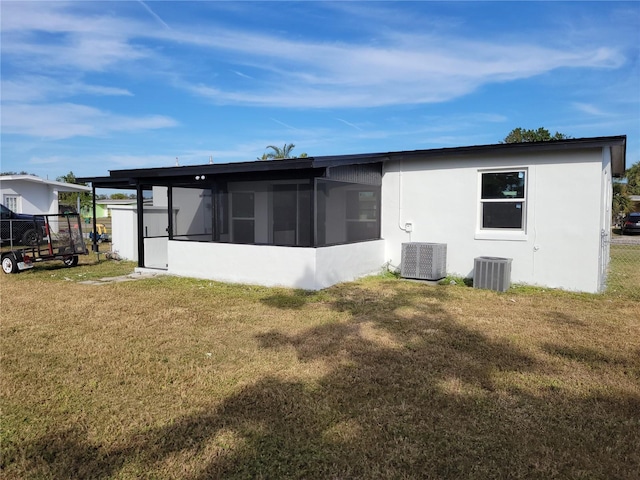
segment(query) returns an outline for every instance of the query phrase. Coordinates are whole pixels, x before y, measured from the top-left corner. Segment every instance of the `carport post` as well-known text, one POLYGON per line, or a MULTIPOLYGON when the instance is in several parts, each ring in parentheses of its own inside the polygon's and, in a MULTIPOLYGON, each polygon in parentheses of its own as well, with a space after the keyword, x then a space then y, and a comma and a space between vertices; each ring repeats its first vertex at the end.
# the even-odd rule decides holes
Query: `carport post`
POLYGON ((99 252, 98 248, 97 237, 97 226, 96 203, 96 191, 95 184, 96 183, 92 182, 92 205, 93 227, 92 250, 97 253, 99 252))
POLYGON ((167 230, 168 234, 168 239, 171 240, 173 239, 173 233, 174 229, 173 220, 173 197, 172 193, 173 185, 169 184, 167 188, 167 192, 168 214, 168 226, 167 230))
POLYGON ((144 231, 143 208, 143 190, 142 186, 138 180, 136 187, 137 212, 138 250, 138 267, 144 267, 144 231))

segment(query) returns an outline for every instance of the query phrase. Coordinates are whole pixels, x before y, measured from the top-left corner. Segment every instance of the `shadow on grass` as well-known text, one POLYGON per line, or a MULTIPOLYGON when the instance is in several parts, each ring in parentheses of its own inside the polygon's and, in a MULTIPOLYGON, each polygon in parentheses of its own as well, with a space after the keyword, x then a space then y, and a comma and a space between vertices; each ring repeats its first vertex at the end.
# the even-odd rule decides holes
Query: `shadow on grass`
POLYGON ((544 315, 550 323, 558 325, 567 325, 573 327, 584 327, 588 324, 572 315, 562 312, 553 311, 549 311, 544 313, 544 315))
POLYGON ((542 346, 543 350, 551 354, 583 363, 593 368, 605 368, 609 365, 624 365, 626 362, 624 358, 614 354, 609 354, 590 348, 577 346, 572 348, 565 345, 546 344, 542 346))
POLYGON ((273 294, 261 300, 262 303, 268 306, 277 308, 288 309, 299 309, 316 299, 316 292, 304 290, 294 290, 273 294))
POLYGON ((543 394, 522 389, 506 389, 496 382, 496 372, 523 375, 544 370, 544 366, 509 343, 494 340, 459 324, 441 307, 447 289, 421 288, 368 289, 358 284, 332 291, 331 308, 350 312, 352 321, 315 327, 298 334, 275 330, 257 337, 261 349, 294 348, 301 363, 322 362, 331 368, 314 384, 266 376, 216 405, 123 440, 118 446, 93 445, 84 430, 54 432, 23 448, 28 476, 54 478, 108 478, 136 471, 143 477, 170 477, 163 469, 172 462, 192 462, 178 476, 194 480, 219 478, 571 478, 586 476, 597 478, 634 478, 640 466, 640 397, 613 391, 610 396, 595 395, 573 396, 558 387, 543 394))

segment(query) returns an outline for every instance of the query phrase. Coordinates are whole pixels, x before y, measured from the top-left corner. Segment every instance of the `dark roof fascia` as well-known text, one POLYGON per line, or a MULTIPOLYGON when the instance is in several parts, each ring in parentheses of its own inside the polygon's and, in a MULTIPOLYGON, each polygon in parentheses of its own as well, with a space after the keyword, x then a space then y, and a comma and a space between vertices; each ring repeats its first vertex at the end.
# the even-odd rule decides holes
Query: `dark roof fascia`
POLYGON ((558 150, 564 151, 597 148, 604 148, 609 147, 610 151, 612 177, 620 177, 624 175, 626 160, 626 135, 614 136, 535 142, 509 143, 463 147, 459 147, 391 153, 387 154, 391 161, 415 158, 423 159, 428 158, 432 159, 483 154, 488 155, 508 152, 517 153, 531 153, 558 150))
POLYGON ((98 188, 105 188, 128 189, 135 189, 137 185, 136 178, 123 178, 101 177, 77 177, 76 180, 81 183, 91 183, 93 187, 98 188))
POLYGON ((354 154, 348 155, 326 156, 314 157, 313 160, 314 167, 319 168, 325 168, 339 166, 364 164, 379 163, 383 163, 390 160, 394 152, 389 153, 354 154))
POLYGON ((270 172, 303 169, 322 169, 334 166, 396 161, 414 158, 441 158, 483 154, 488 155, 508 152, 523 153, 557 150, 568 150, 609 147, 615 150, 617 160, 614 164, 614 176, 619 175, 620 163, 624 169, 626 142, 626 135, 558 140, 539 142, 509 143, 419 150, 379 153, 326 156, 219 164, 213 164, 122 170, 112 170, 109 177, 82 178, 78 180, 112 188, 133 188, 137 181, 143 183, 163 179, 163 185, 171 178, 181 177, 186 179, 191 176, 270 172), (121 187, 117 187, 116 184, 129 185, 121 187))
POLYGON ((508 152, 534 152, 554 150, 570 150, 591 148, 620 147, 624 150, 626 143, 626 135, 617 136, 597 137, 536 142, 506 143, 484 145, 415 150, 379 153, 331 156, 314 157, 314 166, 321 167, 328 167, 342 165, 395 161, 414 158, 440 158, 482 154, 487 155, 508 152))
POLYGON ((302 159, 289 159, 262 161, 241 162, 222 164, 210 164, 186 166, 166 167, 142 169, 124 170, 116 170, 110 171, 111 178, 131 177, 132 178, 149 178, 168 177, 204 175, 212 175, 228 173, 239 173, 312 168, 312 158, 304 158, 302 159))

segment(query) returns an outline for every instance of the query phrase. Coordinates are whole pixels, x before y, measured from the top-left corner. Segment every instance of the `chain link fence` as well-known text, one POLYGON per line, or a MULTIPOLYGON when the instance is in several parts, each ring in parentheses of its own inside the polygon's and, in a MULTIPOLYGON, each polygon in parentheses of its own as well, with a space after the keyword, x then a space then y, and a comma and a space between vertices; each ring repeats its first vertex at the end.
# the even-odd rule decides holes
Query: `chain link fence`
POLYGON ((607 279, 607 293, 621 296, 630 297, 636 300, 640 300, 640 235, 620 235, 614 230, 610 242, 610 261, 607 279))

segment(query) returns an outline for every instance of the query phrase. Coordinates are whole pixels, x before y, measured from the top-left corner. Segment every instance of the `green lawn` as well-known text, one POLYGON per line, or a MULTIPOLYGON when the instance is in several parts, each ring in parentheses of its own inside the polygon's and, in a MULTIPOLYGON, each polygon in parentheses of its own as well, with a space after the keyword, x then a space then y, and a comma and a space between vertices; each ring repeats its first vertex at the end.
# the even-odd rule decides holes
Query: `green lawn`
POLYGON ((52 263, 18 275, 1 275, 2 315, 0 326, 2 433, 1 477, 9 479, 144 478, 206 479, 211 478, 603 478, 636 479, 640 470, 640 302, 632 289, 599 295, 516 287, 503 294, 456 285, 431 286, 381 276, 338 286, 317 293, 236 285, 166 276, 118 284, 82 285, 78 281, 130 272, 134 265, 83 257, 83 264, 71 270, 52 263))

